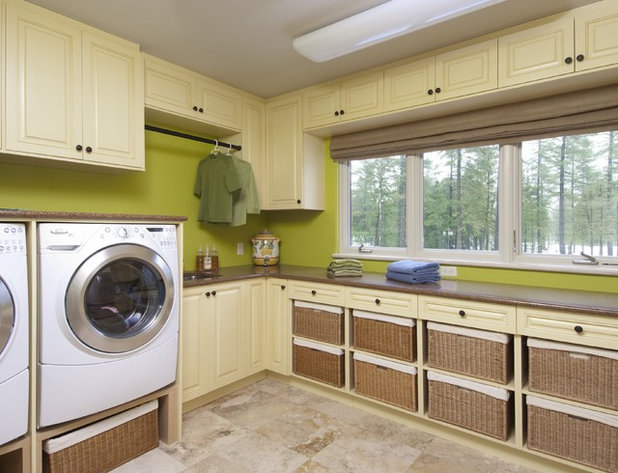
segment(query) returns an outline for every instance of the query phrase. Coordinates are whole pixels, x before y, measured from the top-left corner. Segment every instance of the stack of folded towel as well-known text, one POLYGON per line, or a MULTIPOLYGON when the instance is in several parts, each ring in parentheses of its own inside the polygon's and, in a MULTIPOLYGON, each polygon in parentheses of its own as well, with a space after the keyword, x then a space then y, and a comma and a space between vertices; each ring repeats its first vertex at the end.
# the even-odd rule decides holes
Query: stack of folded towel
POLYGON ((356 276, 362 276, 363 272, 363 268, 362 264, 359 260, 353 259, 334 259, 329 265, 327 271, 328 276, 333 277, 356 276))
POLYGON ((409 260, 401 260, 388 264, 386 276, 387 278, 404 282, 411 283, 435 282, 441 279, 439 271, 439 264, 435 262, 424 262, 409 260))

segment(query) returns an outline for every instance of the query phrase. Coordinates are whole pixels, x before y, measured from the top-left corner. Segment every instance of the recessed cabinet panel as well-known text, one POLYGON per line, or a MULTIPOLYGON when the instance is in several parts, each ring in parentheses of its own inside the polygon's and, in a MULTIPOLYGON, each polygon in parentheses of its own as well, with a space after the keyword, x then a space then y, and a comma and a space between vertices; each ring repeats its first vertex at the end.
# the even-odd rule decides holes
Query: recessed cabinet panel
POLYGON ((182 347, 181 345, 183 363, 182 380, 183 400, 188 401, 203 394, 206 381, 205 352, 206 347, 205 336, 207 332, 205 308, 203 301, 205 291, 200 288, 185 291, 183 298, 182 335, 182 347))
POLYGON ((290 316, 291 305, 288 296, 288 281, 283 279, 268 278, 266 284, 267 297, 266 330, 266 350, 267 368, 270 370, 286 376, 290 374, 291 370, 291 351, 289 342, 291 337, 290 316))
POLYGON ((265 281, 261 279, 259 280, 246 282, 247 300, 247 315, 246 319, 248 324, 246 331, 248 335, 248 359, 247 359, 249 374, 253 374, 261 371, 266 367, 265 358, 266 315, 266 300, 265 281))
POLYGON ((385 100, 384 107, 386 112, 393 111, 424 104, 430 103, 434 101, 434 95, 427 92, 434 87, 435 67, 435 59, 432 57, 427 59, 416 61, 389 69, 384 72, 384 78, 385 100))
POLYGON ((414 294, 401 293, 397 292, 354 288, 346 288, 346 306, 351 308, 387 314, 397 315, 409 318, 416 318, 418 315, 418 296, 414 294))
POLYGON ((311 89, 303 93, 304 127, 309 128, 335 122, 338 118, 340 107, 340 87, 338 83, 333 85, 321 86, 311 89), (334 115, 337 111, 337 116, 334 115))
POLYGON ((341 96, 340 103, 343 114, 339 115, 340 120, 349 120, 377 114, 381 112, 383 108, 383 72, 370 74, 341 83, 341 96))
POLYGON ((6 65, 6 116, 11 117, 6 124, 7 150, 41 154, 49 154, 52 149, 54 155, 70 158, 82 157, 75 147, 82 142, 81 51, 80 32, 60 22, 22 10, 7 4, 6 65))
POLYGON ((618 5, 605 2, 590 5, 584 8, 575 16, 575 30, 576 46, 575 50, 576 70, 581 71, 618 63, 618 5))
POLYGON ((203 107, 204 110, 202 119, 230 129, 240 130, 242 121, 241 108, 241 99, 238 94, 224 87, 213 82, 202 80, 198 81, 197 92, 198 106, 203 107))
POLYGON ((195 111, 191 108, 196 104, 195 77, 187 71, 173 65, 155 60, 146 55, 145 64, 145 103, 147 106, 154 107, 182 115, 194 117, 195 111))
POLYGON ((499 38, 499 86, 503 87, 569 73, 574 71, 573 56, 574 38, 572 17, 556 19, 547 23, 499 38))

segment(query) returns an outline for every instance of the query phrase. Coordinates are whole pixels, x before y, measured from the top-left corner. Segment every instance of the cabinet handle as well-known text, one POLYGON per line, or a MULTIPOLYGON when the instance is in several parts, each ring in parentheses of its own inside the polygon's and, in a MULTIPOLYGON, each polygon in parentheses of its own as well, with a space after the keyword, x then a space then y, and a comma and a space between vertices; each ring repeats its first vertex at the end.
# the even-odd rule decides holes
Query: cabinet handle
POLYGON ((317 291, 316 290, 312 290, 311 293, 314 297, 317 293, 317 291))
POLYGON ((582 54, 580 54, 576 56, 576 60, 579 62, 582 62, 585 58, 586 57, 582 54))
POLYGON ((200 107, 199 110, 198 108, 199 113, 204 113, 204 109, 200 107))
POLYGON ((195 111, 199 110, 197 109, 199 108, 195 105, 191 108, 195 111))
POLYGON ((378 305, 381 303, 381 300, 378 298, 375 299, 375 304, 378 305))
POLYGON ((344 110, 340 110, 340 115, 344 115, 345 113, 345 111, 344 110))
POLYGON ((297 204, 301 204, 301 200, 299 198, 297 201, 297 204))
POLYGON ((76 145, 76 149, 79 153, 80 152, 84 149, 83 148, 81 144, 77 144, 79 145, 76 145))
POLYGON ((216 292, 214 289, 212 292, 213 297, 214 296, 216 296, 216 292))
POLYGON ((286 286, 285 285, 281 285, 281 290, 285 290, 286 286))
POLYGON ((577 333, 583 333, 584 330, 582 326, 578 325, 577 324, 574 328, 574 331, 577 333))
POLYGON ((442 93, 441 92, 441 88, 439 87, 438 86, 435 90, 436 94, 442 93))
POLYGON ((206 297, 210 297, 211 295, 211 293, 210 292, 206 292, 205 295, 206 297))
POLYGON ((567 64, 571 64, 573 61, 574 60, 570 57, 566 57, 564 61, 567 64))
POLYGON ((92 147, 88 146, 87 146, 85 150, 86 150, 87 153, 91 153, 92 151, 92 147))
POLYGON ((466 314, 464 310, 459 310, 458 314, 462 317, 464 317, 466 314))
POLYGON ((335 111, 334 114, 335 116, 339 116, 339 111, 335 111))
POLYGON ((428 95, 433 95, 434 91, 431 89, 430 89, 427 91, 428 95))

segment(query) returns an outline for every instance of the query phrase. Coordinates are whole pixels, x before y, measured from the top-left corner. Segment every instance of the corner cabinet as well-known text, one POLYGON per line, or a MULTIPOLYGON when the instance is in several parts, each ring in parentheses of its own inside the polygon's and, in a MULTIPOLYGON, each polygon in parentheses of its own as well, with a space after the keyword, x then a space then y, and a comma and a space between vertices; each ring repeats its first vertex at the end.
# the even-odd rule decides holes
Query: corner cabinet
POLYGON ((264 189, 265 199, 262 205, 263 210, 299 209, 324 210, 324 140, 302 132, 302 97, 298 94, 291 94, 271 100, 267 103, 266 111, 267 134, 264 173, 264 189))
POLYGON ((138 46, 31 5, 16 6, 8 2, 6 9, 6 115, 6 137, 5 150, 14 154, 110 167, 144 170, 143 72, 138 46))

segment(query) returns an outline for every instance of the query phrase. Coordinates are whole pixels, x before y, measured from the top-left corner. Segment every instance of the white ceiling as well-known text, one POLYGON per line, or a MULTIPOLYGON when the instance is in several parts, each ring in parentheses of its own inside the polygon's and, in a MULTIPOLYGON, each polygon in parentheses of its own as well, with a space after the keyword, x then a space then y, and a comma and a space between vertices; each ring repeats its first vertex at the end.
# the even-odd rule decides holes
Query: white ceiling
POLYGON ((291 44, 294 38, 384 2, 384 0, 107 0, 28 0, 31 2, 140 44, 143 51, 154 55, 265 98, 394 61, 554 13, 567 10, 596 0, 510 0, 458 18, 325 63, 313 63, 294 51, 291 44))

